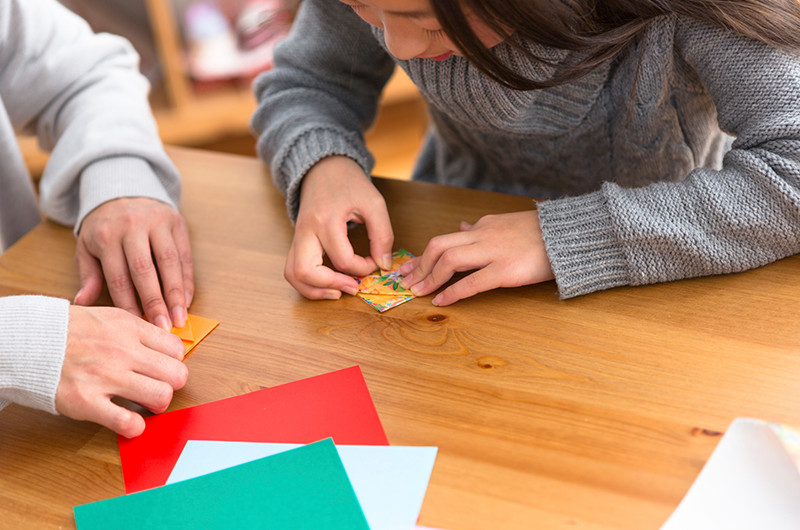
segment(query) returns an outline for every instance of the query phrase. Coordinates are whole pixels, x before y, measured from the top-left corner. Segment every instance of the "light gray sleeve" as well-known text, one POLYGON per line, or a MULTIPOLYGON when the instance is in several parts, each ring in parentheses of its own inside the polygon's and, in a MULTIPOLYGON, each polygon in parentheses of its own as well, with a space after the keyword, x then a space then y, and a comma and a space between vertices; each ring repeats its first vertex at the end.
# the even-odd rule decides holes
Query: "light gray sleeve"
POLYGON ((43 212, 54 220, 67 225, 79 225, 85 215, 103 202, 124 196, 149 197, 177 207, 180 193, 180 177, 163 150, 147 98, 149 87, 147 81, 138 71, 138 56, 126 39, 106 34, 94 34, 84 21, 53 0, 10 0, 0 3, 0 66, 0 90, 11 120, 18 132, 35 133, 42 148, 52 153, 40 183, 40 202, 43 212))
POLYGON ((63 299, 32 295, 0 297, 0 410, 11 402, 56 414, 55 397, 60 380, 67 340, 69 313, 69 302, 63 299))
POLYGON ((662 183, 628 190, 607 182, 598 193, 539 204, 545 240, 562 297, 566 298, 618 285, 641 285, 707 275, 740 272, 800 253, 800 57, 697 22, 680 21, 674 39, 682 58, 695 70, 715 104, 721 129, 737 138, 726 155, 721 170, 695 169, 680 183, 662 183))
POLYGON ((343 155, 352 158, 369 174, 373 166, 373 160, 364 143, 363 132, 374 120, 380 94, 394 68, 394 62, 377 43, 368 25, 343 4, 324 0, 304 0, 288 37, 276 47, 273 69, 257 78, 254 88, 259 104, 251 123, 254 133, 258 135, 258 153, 269 164, 275 186, 287 197, 287 209, 292 220, 296 218, 299 202, 299 186, 304 175, 318 161, 328 156, 343 155))

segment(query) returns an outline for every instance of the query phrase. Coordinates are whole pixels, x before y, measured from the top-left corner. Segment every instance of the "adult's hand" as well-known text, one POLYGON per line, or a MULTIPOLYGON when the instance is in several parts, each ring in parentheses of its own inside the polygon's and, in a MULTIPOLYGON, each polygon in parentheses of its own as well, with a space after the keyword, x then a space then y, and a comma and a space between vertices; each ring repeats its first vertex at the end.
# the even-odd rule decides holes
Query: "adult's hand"
POLYGON ((67 346, 59 384, 56 393, 56 411, 74 419, 93 421, 129 438, 140 435, 145 427, 144 419, 137 413, 115 404, 110 398, 117 396, 137 403, 156 413, 163 412, 171 401, 174 391, 184 386, 188 376, 187 368, 181 361, 184 356, 184 345, 178 337, 118 308, 70 306, 67 346))
POLYGON ((188 308, 191 303, 194 291, 193 266, 187 226, 181 215, 167 204, 148 198, 120 198, 102 204, 85 217, 78 236, 76 258, 80 280, 80 288, 74 300, 77 305, 91 305, 99 298, 105 279, 113 304, 135 315, 141 315, 137 296, 147 320, 169 331, 173 325, 180 327, 186 324, 188 308))

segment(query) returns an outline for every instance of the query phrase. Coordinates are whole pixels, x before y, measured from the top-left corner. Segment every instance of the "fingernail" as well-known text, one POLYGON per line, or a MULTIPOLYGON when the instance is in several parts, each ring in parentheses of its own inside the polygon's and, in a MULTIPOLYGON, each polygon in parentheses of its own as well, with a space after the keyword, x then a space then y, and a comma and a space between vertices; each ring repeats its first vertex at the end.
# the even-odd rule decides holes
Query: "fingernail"
POLYGON ((420 292, 421 292, 420 288, 419 287, 419 283, 408 288, 415 296, 421 296, 420 292))
POLYGON ((177 327, 183 327, 186 325, 187 317, 188 319, 186 309, 180 306, 175 306, 172 310, 172 314, 173 324, 177 327))
POLYGON ((432 304, 436 306, 440 305, 442 296, 441 295, 437 295, 432 301, 432 304))
POLYGON ((354 296, 358 294, 359 290, 358 286, 352 285, 348 285, 343 288, 344 292, 350 295, 354 296))
POLYGON ((383 265, 380 267, 385 270, 390 270, 392 267, 392 258, 391 254, 385 254, 382 259, 383 265))
POLYGON ((185 291, 185 296, 186 306, 187 308, 191 305, 193 297, 192 293, 188 292, 190 291, 185 291))
POLYGON ((403 275, 404 275, 410 272, 413 268, 413 267, 410 262, 405 262, 399 267, 398 272, 403 275))
POLYGON ((161 315, 160 315, 155 318, 155 325, 167 331, 171 331, 172 326, 170 324, 168 320, 165 316, 161 315))
POLYGON ((337 300, 341 297, 341 293, 337 291, 329 291, 325 293, 324 298, 324 299, 331 300, 337 300))
POLYGON ((82 289, 80 289, 76 294, 73 300, 73 304, 76 304, 78 299, 81 295, 82 293, 82 289))

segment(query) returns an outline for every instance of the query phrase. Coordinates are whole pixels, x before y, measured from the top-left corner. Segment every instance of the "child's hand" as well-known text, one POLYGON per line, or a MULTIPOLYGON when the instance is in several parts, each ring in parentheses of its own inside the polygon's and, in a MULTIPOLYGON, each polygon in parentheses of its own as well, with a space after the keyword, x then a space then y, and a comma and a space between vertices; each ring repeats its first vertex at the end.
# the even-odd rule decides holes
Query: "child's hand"
POLYGON ((114 304, 137 316, 141 314, 137 302, 137 294, 146 317, 151 322, 168 331, 174 326, 183 327, 194 290, 193 269, 188 230, 183 218, 174 208, 157 200, 146 198, 121 198, 99 205, 83 220, 78 237, 76 258, 80 279, 80 287, 74 302, 79 305, 92 305, 101 293, 104 280, 114 304))
POLYGON ((436 290, 450 279, 454 273, 472 270, 477 271, 455 283, 437 295, 432 302, 436 306, 444 306, 481 292, 500 287, 515 287, 546 281, 554 278, 544 245, 537 210, 523 212, 485 216, 473 225, 462 222, 460 232, 438 236, 431 240, 421 256, 411 259, 402 265, 399 272, 404 276, 401 286, 411 289, 417 296, 424 296, 436 290))
POLYGON ((146 427, 143 418, 137 413, 115 404, 110 398, 117 396, 137 403, 157 413, 163 412, 169 404, 175 390, 184 386, 188 375, 187 367, 181 362, 186 348, 178 337, 118 308, 70 306, 66 351, 55 399, 57 411, 73 419, 94 421, 128 438, 140 435, 146 427))
POLYGON ((391 265, 391 253, 394 238, 385 201, 358 164, 346 157, 334 156, 320 161, 307 173, 302 184, 300 204, 293 242, 288 254, 284 273, 286 280, 308 299, 338 299, 343 291, 352 295, 357 294, 358 282, 352 277, 369 274, 381 266, 388 269, 391 265), (364 257, 356 255, 348 238, 347 225, 350 221, 365 223, 370 241, 370 256, 364 257), (336 271, 323 265, 323 257, 327 253, 336 271))

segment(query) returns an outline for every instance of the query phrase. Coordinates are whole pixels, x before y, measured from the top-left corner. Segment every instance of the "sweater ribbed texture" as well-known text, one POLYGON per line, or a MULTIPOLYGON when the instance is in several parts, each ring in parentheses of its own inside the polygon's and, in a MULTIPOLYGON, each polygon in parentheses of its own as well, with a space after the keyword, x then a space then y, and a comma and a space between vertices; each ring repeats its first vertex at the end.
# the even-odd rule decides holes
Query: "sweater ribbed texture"
POLYGON ((11 402, 56 414, 55 397, 60 379, 67 339, 69 308, 69 302, 62 299, 32 295, 0 298, 0 382, 0 409, 11 402))
MULTIPOLYGON (((429 105, 432 125, 414 172, 414 179, 549 199, 538 206, 542 230, 561 296, 566 298, 620 285, 638 285, 750 269, 800 252, 800 81, 800 58, 716 27, 671 15, 654 18, 639 38, 621 54, 578 81, 545 90, 511 91, 485 77, 463 58, 395 60, 387 51, 381 30, 368 25, 343 4, 321 0, 304 0, 290 36, 276 48, 275 69, 260 76, 254 87, 260 104, 251 124, 259 136, 259 154, 271 164, 277 187, 286 195, 290 215, 296 215, 299 185, 307 169, 326 155, 332 131, 348 140, 343 145, 361 141, 361 131, 374 116, 385 75, 396 64, 406 71, 429 105), (302 135, 302 152, 291 153, 302 135)), ((496 46, 497 55, 519 72, 532 78, 548 78, 553 68, 530 63, 508 42, 496 46)), ((557 63, 578 60, 574 53, 523 42, 534 53, 557 63)), ((363 161, 363 142, 344 155, 363 161)))

